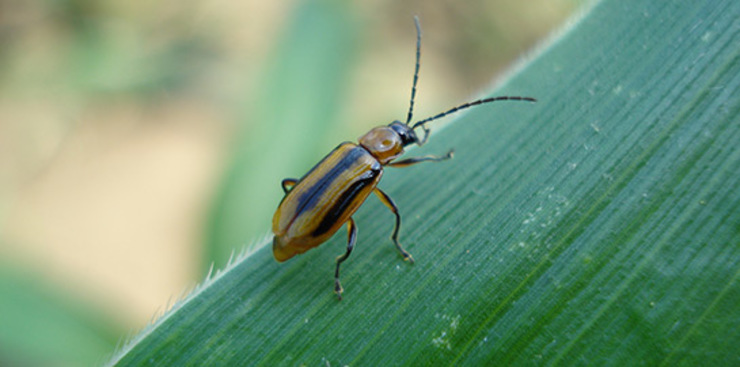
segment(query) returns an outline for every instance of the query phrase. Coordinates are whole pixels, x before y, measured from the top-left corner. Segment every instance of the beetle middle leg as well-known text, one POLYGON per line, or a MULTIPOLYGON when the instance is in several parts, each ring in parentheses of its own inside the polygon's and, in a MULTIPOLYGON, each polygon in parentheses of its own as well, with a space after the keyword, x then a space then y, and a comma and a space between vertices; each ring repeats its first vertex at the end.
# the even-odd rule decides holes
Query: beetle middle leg
POLYGON ((281 183, 282 188, 286 194, 287 194, 290 189, 296 184, 298 180, 297 179, 289 178, 285 178, 287 179, 283 179, 281 183))
POLYGON ((350 217, 347 223, 348 235, 348 241, 347 248, 345 254, 341 255, 336 259, 335 282, 335 292, 340 300, 342 299, 342 295, 343 289, 340 282, 340 275, 339 277, 340 267, 341 263, 345 261, 350 255, 351 251, 352 251, 356 241, 356 236, 357 232, 354 220, 350 217))
POLYGON ((383 191, 376 187, 374 191, 384 205, 385 205, 392 211, 395 216, 396 220, 393 233, 391 237, 396 247, 403 257, 405 261, 409 261, 410 263, 414 263, 413 257, 403 248, 398 240, 398 236, 400 229, 401 222, 401 218, 397 207, 390 197, 383 191))
POLYGON ((387 166, 396 167, 405 167, 419 163, 428 161, 432 161, 436 162, 446 160, 452 158, 454 154, 454 150, 450 150, 448 153, 443 156, 426 156, 410 158, 397 161, 388 164, 387 166))

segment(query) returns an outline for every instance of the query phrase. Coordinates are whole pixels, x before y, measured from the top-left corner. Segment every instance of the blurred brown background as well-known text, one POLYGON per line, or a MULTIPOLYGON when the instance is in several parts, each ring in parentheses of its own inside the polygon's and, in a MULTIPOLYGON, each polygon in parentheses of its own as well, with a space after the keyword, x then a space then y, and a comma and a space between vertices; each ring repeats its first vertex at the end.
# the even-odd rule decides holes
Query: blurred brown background
MULTIPOLYGON (((279 180, 286 176, 299 177, 305 164, 271 172, 260 167, 281 167, 289 159, 274 152, 306 152, 305 162, 314 162, 341 140, 352 140, 374 125, 405 117, 413 68, 415 34, 412 17, 419 15, 424 33, 417 116, 422 118, 461 102, 487 88, 499 73, 564 21, 578 6, 577 0, 496 1, 383 1, 340 5, 339 1, 166 1, 152 2, 63 0, 55 1, 1 0, 0 9, 0 264, 7 279, 0 313, 13 314, 14 302, 32 286, 41 298, 60 302, 74 314, 90 311, 106 323, 110 335, 138 329, 184 291, 198 282, 211 262, 223 267, 224 257, 209 249, 212 230, 225 218, 213 212, 231 167, 242 163, 234 158, 253 138, 262 165, 244 169, 273 187, 263 200, 260 186, 245 186, 243 192, 254 216, 242 219, 244 231, 227 241, 237 250, 269 232, 272 211, 279 201, 279 180), (301 104, 288 97, 264 106, 271 73, 311 73, 311 65, 286 72, 281 67, 285 55, 301 47, 301 34, 291 36, 291 28, 307 13, 334 12, 348 32, 342 53, 320 55, 330 61, 335 57, 347 65, 332 82, 342 85, 333 118, 339 122, 310 140, 319 142, 316 149, 303 148, 304 142, 270 132, 270 112, 301 104)), ((283 85, 285 93, 306 96, 323 93, 321 83, 313 82, 309 88, 293 91, 283 85)), ((14 330, 0 337, 0 354, 12 354, 14 330)))

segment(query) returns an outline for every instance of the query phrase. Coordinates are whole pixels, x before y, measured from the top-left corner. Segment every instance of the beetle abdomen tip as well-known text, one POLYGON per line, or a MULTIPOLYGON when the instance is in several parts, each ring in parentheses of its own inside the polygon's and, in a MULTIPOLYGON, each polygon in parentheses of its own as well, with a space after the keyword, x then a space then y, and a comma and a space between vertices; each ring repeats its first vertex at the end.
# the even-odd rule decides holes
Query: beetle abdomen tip
POLYGON ((286 251, 286 247, 282 236, 274 236, 273 241, 273 254, 275 258, 278 262, 283 262, 289 259, 295 255, 295 253, 290 251, 286 251))

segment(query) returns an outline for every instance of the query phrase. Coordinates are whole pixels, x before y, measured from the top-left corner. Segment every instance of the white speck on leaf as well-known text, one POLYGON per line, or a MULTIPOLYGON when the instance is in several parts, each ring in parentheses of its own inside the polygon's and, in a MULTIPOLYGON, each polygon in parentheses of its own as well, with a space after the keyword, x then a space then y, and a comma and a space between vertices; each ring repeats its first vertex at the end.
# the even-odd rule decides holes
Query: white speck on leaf
POLYGON ((452 317, 448 315, 443 315, 435 314, 435 318, 440 318, 443 320, 449 320, 450 322, 449 327, 441 331, 439 336, 433 339, 432 340, 432 344, 437 347, 446 349, 451 351, 452 347, 450 341, 450 336, 455 333, 460 323, 461 317, 462 316, 458 315, 452 317))
POLYGON ((439 337, 433 339, 432 342, 435 346, 440 348, 444 348, 448 350, 451 350, 451 346, 449 340, 446 339, 446 332, 443 331, 439 337))

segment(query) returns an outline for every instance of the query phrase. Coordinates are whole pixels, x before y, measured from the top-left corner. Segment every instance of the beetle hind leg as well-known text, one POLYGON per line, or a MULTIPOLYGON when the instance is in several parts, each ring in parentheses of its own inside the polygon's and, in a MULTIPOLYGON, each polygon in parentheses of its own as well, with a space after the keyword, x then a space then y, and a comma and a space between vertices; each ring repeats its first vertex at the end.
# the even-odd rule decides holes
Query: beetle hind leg
POLYGON ((347 248, 345 254, 338 256, 336 260, 335 281, 335 292, 340 300, 342 300, 342 295, 343 289, 340 282, 340 267, 341 263, 345 261, 350 255, 356 242, 356 238, 357 230, 353 219, 350 217, 348 221, 348 241, 347 248))
POLYGON ((281 181, 281 185, 284 192, 285 193, 287 194, 292 187, 296 184, 298 180, 296 179, 290 178, 286 178, 281 181))
POLYGON ((410 263, 414 263, 413 257, 403 248, 398 240, 398 236, 400 229, 401 222, 401 218, 397 207, 390 197, 380 189, 376 188, 375 187, 374 191, 384 205, 386 205, 394 214, 396 219, 393 233, 391 237, 396 247, 402 256, 405 261, 409 261, 410 263))

